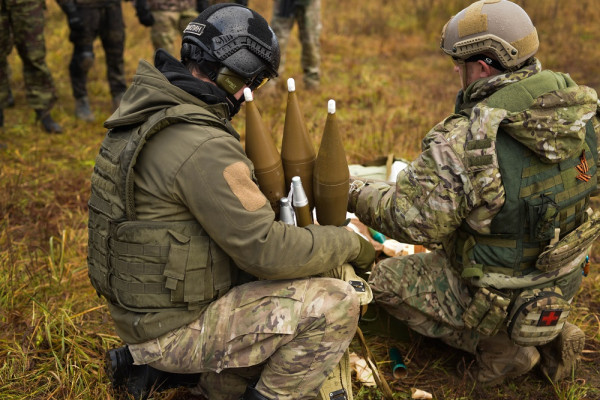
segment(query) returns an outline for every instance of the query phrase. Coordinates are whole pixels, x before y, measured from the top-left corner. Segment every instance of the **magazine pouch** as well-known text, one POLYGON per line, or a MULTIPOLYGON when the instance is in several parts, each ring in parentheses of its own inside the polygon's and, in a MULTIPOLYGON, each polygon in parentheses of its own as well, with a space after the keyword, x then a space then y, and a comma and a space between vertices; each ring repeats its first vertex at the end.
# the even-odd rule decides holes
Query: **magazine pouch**
POLYGON ((463 314, 462 318, 467 328, 476 330, 480 333, 487 336, 491 336, 496 334, 502 325, 508 313, 507 309, 510 302, 510 298, 496 292, 489 288, 480 288, 475 294, 471 302, 463 314))

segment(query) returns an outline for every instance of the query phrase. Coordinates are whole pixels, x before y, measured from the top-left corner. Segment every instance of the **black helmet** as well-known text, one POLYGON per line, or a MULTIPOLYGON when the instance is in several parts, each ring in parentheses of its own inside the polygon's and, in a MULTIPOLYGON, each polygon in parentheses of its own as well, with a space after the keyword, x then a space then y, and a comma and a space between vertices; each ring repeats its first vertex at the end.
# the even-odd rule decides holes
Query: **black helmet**
MULTIPOLYGON (((264 18, 253 10, 237 4, 226 3, 211 6, 205 9, 194 21, 190 22, 183 32, 181 54, 182 63, 191 60, 197 63, 205 74, 212 80, 218 83, 219 75, 229 76, 233 73, 243 80, 251 89, 255 89, 264 81, 277 76, 280 59, 280 50, 278 42, 274 33, 264 18)), ((230 93, 232 92, 225 87, 223 88, 230 93)))

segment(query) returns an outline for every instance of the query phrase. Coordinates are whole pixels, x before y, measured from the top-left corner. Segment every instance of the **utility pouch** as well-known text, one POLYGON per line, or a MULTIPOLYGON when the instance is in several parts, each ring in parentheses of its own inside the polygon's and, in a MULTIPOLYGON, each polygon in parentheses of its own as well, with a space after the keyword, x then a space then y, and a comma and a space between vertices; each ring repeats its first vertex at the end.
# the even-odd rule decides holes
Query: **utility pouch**
POLYGON ((555 221, 559 211, 558 207, 554 200, 547 195, 543 194, 538 197, 538 198, 526 200, 527 208, 527 213, 529 221, 530 231, 530 239, 536 241, 548 241, 552 239, 554 235, 555 221))
POLYGON ((600 215, 596 212, 590 219, 565 236, 556 243, 550 246, 539 256, 535 266, 539 270, 546 272, 552 271, 560 268, 576 260, 583 253, 587 251, 592 244, 600 235, 600 215))
POLYGON ((510 302, 510 298, 496 292, 492 292, 489 288, 480 288, 475 294, 470 304, 463 314, 462 318, 467 328, 473 329, 486 336, 492 336, 497 333, 504 321, 508 313, 508 306, 510 302))
POLYGON ((563 298, 562 293, 559 287, 553 287, 541 289, 531 289, 525 290, 519 294, 514 303, 510 312, 507 332, 511 340, 521 346, 539 346, 547 343, 553 340, 561 331, 570 311, 570 303, 563 298))

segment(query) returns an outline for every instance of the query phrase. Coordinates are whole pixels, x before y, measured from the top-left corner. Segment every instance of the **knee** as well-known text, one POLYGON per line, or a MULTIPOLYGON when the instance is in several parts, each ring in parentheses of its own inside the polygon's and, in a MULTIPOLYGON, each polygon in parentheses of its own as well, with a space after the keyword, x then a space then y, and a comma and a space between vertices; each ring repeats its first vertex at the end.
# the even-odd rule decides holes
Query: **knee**
POLYGON ((87 73, 91 68, 94 62, 94 58, 93 47, 89 46, 75 46, 72 62, 71 63, 72 67, 76 67, 82 70, 87 73))
POLYGON ((414 268, 414 263, 410 262, 405 258, 401 259, 395 258, 387 258, 378 263, 373 269, 369 279, 369 284, 373 287, 382 289, 388 287, 393 282, 396 284, 408 283, 409 277, 414 276, 415 266, 414 268))
POLYGON ((328 323, 332 323, 350 325, 355 325, 358 323, 359 307, 359 300, 354 288, 344 281, 339 279, 327 278, 317 278, 311 279, 311 283, 308 289, 305 303, 306 307, 305 312, 307 315, 318 316, 324 316, 328 323))

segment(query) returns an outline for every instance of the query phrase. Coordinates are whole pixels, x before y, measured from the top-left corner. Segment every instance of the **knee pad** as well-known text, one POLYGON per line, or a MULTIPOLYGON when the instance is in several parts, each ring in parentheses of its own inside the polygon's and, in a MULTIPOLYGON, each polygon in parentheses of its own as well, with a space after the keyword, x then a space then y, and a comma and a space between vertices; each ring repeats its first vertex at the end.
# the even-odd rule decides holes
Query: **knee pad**
POLYGON ((86 73, 90 70, 94 62, 95 57, 93 51, 93 46, 75 46, 73 57, 73 61, 86 73))

